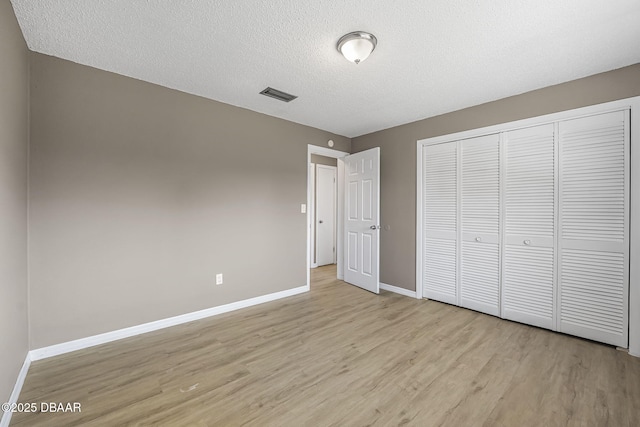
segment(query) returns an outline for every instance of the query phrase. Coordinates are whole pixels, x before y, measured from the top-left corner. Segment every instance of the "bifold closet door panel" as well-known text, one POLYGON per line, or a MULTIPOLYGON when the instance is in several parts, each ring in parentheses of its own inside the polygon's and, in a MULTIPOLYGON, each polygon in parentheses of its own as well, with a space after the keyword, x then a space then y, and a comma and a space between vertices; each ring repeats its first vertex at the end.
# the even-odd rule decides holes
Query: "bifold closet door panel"
POLYGON ((555 194, 556 190, 554 124, 549 124, 504 133, 504 232, 502 294, 502 317, 512 320, 550 329, 555 329, 554 307, 555 265, 554 243, 555 225, 555 194))
POLYGON ((423 197, 424 203, 423 216, 423 229, 425 238, 423 244, 423 296, 427 298, 457 305, 458 294, 457 288, 457 142, 451 142, 437 145, 425 146, 423 150, 423 197))
POLYGON ((620 111, 560 122, 559 157, 560 161, 559 270, 559 331, 627 348, 628 333, 629 215, 629 111, 620 111))
POLYGON ((499 133, 465 140, 459 142, 461 174, 460 197, 461 216, 460 220, 461 234, 460 267, 460 306, 498 316, 500 312, 499 294, 500 262, 500 142, 499 133))

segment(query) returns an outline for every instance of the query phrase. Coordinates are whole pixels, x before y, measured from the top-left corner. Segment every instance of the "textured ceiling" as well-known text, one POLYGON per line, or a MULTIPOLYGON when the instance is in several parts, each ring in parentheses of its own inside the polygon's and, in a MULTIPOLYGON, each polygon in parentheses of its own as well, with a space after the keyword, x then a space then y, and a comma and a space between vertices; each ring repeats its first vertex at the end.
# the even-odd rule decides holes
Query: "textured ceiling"
POLYGON ((640 62, 640 0, 344 0, 275 0, 267 1, 227 0, 12 0, 21 28, 31 50, 176 89, 351 137, 640 62), (341 36, 355 30, 370 31, 379 39, 377 49, 359 66, 345 60, 334 47, 341 36), (257 94, 268 85, 300 97, 288 104, 257 94))

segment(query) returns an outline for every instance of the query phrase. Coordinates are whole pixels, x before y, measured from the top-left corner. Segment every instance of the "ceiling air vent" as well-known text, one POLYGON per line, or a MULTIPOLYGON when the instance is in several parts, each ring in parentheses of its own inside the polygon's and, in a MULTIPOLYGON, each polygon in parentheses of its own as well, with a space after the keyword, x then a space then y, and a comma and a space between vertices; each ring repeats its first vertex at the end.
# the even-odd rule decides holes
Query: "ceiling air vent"
POLYGON ((281 101, 288 102, 289 102, 297 98, 298 97, 272 88, 271 87, 267 87, 267 88, 261 91, 260 94, 274 98, 281 101))

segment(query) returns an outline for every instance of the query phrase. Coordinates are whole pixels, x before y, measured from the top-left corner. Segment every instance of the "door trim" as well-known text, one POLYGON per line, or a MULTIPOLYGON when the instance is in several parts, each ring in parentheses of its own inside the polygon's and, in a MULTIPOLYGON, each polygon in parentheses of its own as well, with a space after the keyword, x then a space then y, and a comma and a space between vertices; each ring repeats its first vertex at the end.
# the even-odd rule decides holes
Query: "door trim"
MULTIPOLYGON (((307 208, 309 212, 310 218, 310 224, 315 224, 315 202, 316 194, 315 196, 316 176, 316 164, 311 162, 310 161, 309 166, 308 174, 309 172, 308 180, 310 188, 311 195, 309 203, 307 204, 307 208)), ((317 268, 317 264, 314 255, 313 251, 310 249, 309 252, 309 260, 310 268, 317 268)), ((315 233, 311 232, 310 239, 310 248, 315 248, 316 247, 315 238, 315 233)))
MULTIPOLYGON (((417 140, 416 172, 416 294, 418 298, 423 299, 423 267, 422 263, 423 257, 422 245, 424 238, 424 232, 422 224, 423 187, 422 183, 423 167, 422 169, 423 147, 427 145, 431 145, 524 128, 569 119, 577 118, 629 108, 631 112, 630 135, 631 154, 630 163, 631 182, 630 191, 630 234, 630 247, 629 252, 631 260, 640 259, 640 183, 640 136, 640 96, 628 98, 564 111, 465 131, 417 140)), ((629 344, 628 351, 632 355, 640 358, 640 263, 630 262, 629 277, 629 344)))
MULTIPOLYGON (((311 206, 312 199, 310 177, 309 171, 311 162, 311 155, 314 154, 337 159, 337 211, 337 218, 336 222, 337 234, 336 244, 337 276, 338 279, 343 279, 343 262, 342 258, 343 248, 343 238, 344 186, 344 163, 342 159, 350 153, 310 144, 307 145, 307 207, 311 206)), ((310 289, 311 249, 311 243, 312 235, 311 231, 312 223, 312 217, 309 209, 307 209, 306 225, 307 224, 306 256, 307 288, 310 289)))

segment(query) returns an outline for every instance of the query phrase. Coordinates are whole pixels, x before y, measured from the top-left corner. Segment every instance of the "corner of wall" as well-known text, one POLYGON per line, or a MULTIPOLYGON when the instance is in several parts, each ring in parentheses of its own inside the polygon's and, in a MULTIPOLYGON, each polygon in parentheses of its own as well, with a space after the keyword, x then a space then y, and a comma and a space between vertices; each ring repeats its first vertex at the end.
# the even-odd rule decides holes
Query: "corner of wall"
MULTIPOLYGON (((2 71, 0 80, 3 96, 0 100, 0 112, 3 124, 0 134, 1 155, 0 166, 8 179, 2 181, 2 199, 3 211, 0 225, 2 238, 0 244, 2 255, 0 266, 1 284, 3 294, 2 305, 2 362, 0 366, 0 394, 3 402, 7 399, 17 399, 29 365, 28 267, 27 231, 28 227, 28 159, 30 132, 30 82, 29 59, 30 52, 20 28, 12 5, 9 1, 0 3, 0 52, 2 64, 2 71)), ((5 413, 1 421, 2 425, 8 424, 10 415, 5 413)))
POLYGON ((30 50, 28 50, 27 61, 27 128, 26 135, 27 133, 26 172, 26 204, 27 202, 26 211, 27 216, 26 221, 26 292, 27 328, 27 340, 28 350, 32 350, 31 331, 31 300, 30 295, 31 291, 30 278, 30 204, 31 197, 30 186, 30 167, 31 145, 31 91, 32 55, 30 50))

